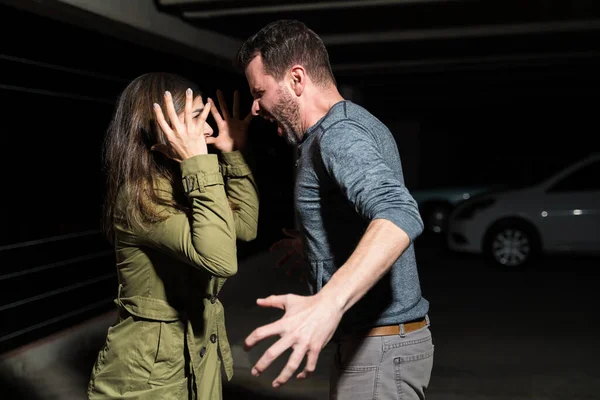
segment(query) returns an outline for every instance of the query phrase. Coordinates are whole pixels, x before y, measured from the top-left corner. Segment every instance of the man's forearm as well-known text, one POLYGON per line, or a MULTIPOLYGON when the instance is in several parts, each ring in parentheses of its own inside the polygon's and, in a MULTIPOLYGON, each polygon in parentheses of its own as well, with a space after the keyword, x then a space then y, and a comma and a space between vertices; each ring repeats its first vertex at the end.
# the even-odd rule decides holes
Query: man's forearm
POLYGON ((392 265, 411 243, 407 234, 392 222, 384 219, 376 219, 371 222, 355 250, 343 266, 339 268, 322 290, 319 295, 328 297, 334 301, 344 313, 350 308, 372 288, 381 277, 387 273, 392 265))

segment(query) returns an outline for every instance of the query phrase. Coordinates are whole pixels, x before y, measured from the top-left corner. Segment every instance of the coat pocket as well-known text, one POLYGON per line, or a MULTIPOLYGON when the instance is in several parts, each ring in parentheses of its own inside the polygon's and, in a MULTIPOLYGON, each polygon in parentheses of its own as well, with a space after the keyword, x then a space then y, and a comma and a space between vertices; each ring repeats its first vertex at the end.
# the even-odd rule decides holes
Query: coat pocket
POLYGON ((146 335, 141 338, 148 346, 148 352, 142 353, 147 360, 146 364, 149 372, 147 383, 154 386, 162 386, 185 380, 186 351, 185 340, 185 322, 181 320, 180 313, 166 302, 161 300, 138 296, 119 298, 119 302, 126 311, 147 326, 146 335))
POLYGON ((159 330, 158 337, 156 341, 156 349, 155 356, 148 381, 149 384, 160 386, 178 381, 185 378, 185 361, 184 328, 178 320, 177 322, 155 322, 160 325, 159 330))
POLYGON ((111 343, 112 333, 115 325, 113 325, 108 328, 105 343, 99 351, 91 373, 90 379, 88 383, 88 397, 94 392, 96 378, 102 371, 106 363, 107 357, 111 343))

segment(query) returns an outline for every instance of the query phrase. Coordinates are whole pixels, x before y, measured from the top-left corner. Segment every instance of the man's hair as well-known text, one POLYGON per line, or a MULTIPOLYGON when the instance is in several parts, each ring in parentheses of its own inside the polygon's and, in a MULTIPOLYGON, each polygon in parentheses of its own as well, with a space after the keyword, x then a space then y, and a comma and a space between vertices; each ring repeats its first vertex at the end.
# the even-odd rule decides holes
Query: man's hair
POLYGON ((245 41, 238 51, 234 65, 243 72, 254 58, 261 55, 265 73, 271 75, 278 81, 282 79, 289 68, 296 64, 303 65, 311 79, 318 85, 323 86, 333 83, 335 86, 336 82, 331 69, 328 53, 322 39, 302 22, 295 20, 278 20, 267 25, 245 41))

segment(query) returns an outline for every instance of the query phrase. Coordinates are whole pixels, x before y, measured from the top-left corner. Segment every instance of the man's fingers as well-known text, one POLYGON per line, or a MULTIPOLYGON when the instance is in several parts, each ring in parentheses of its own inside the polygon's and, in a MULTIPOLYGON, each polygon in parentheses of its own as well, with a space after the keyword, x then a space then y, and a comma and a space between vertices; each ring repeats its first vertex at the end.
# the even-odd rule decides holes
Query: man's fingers
POLYGON ((276 359, 289 348, 291 347, 292 343, 290 339, 282 337, 267 349, 253 367, 251 371, 252 375, 257 376, 263 373, 272 363, 276 359))
POLYGON ((313 373, 316 368, 317 363, 319 355, 319 351, 317 350, 310 349, 307 353, 307 360, 304 368, 302 372, 297 375, 297 379, 304 379, 309 377, 313 373))
POLYGON ((287 363, 277 378, 272 383, 273 387, 278 387, 286 383, 298 369, 307 351, 307 347, 301 345, 297 345, 289 358, 287 363))
POLYGON ((254 114, 251 112, 249 112, 247 116, 244 118, 244 122, 245 124, 249 124, 254 117, 254 114))
POLYGON ((284 240, 286 239, 281 239, 283 240, 280 240, 271 245, 271 246, 269 249, 270 252, 274 252, 280 249, 285 245, 284 240))
POLYGON ((300 237, 300 233, 298 230, 294 229, 287 228, 283 228, 282 231, 285 235, 295 238, 299 238, 300 237))
POLYGON ((287 296, 285 295, 272 295, 266 298, 261 298, 257 299, 257 304, 262 307, 266 307, 277 308, 284 310, 285 310, 287 296))
POLYGON ((222 115, 224 119, 228 119, 230 116, 229 110, 222 91, 221 90, 217 90, 217 95, 219 106, 221 110, 222 115))
POLYGON ((233 118, 239 118, 240 109, 239 100, 239 91, 237 90, 235 90, 233 96, 233 118))
POLYGON ((216 142, 217 138, 212 136, 207 136, 209 137, 205 137, 205 142, 208 144, 214 144, 216 142))
MULTIPOLYGON (((217 108, 217 107, 212 106, 214 107, 211 107, 211 113, 216 123, 219 125, 223 122, 223 119, 217 108)), ((206 103, 212 103, 212 100, 208 99, 211 100, 206 103)))
POLYGON ((287 238, 285 238, 280 240, 275 243, 270 247, 270 251, 273 252, 286 248, 286 249, 293 248, 293 241, 287 238))
POLYGON ((290 250, 292 251, 288 251, 277 263, 277 267, 280 267, 286 263, 287 263, 290 258, 296 254, 294 250, 290 250))
POLYGON ((280 320, 274 322, 260 327, 255 329, 250 335, 248 335, 244 341, 244 347, 247 352, 250 349, 259 342, 269 337, 282 334, 282 330, 280 320))

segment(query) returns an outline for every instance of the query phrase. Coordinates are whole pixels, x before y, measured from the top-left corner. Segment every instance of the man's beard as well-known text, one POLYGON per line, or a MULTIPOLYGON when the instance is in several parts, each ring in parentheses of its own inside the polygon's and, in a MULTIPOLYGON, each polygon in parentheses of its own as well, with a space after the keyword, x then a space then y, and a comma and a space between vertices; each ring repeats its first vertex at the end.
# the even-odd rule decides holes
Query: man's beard
POLYGON ((300 113, 298 103, 285 89, 280 87, 278 90, 280 100, 273 108, 271 113, 281 127, 284 139, 291 145, 299 145, 303 136, 300 120, 300 113))

